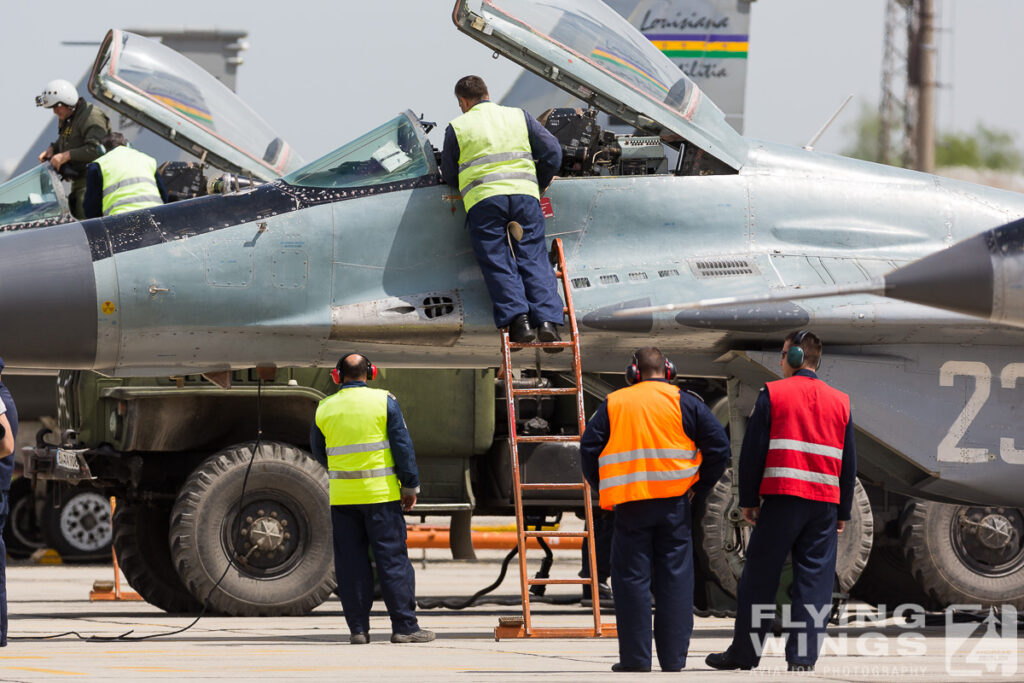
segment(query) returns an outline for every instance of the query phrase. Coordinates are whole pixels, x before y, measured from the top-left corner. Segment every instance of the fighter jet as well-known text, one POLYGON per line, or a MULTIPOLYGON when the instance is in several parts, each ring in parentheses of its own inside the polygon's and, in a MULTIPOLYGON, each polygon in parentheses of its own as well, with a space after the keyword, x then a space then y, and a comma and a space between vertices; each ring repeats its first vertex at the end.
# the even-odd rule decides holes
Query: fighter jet
MULTIPOLYGON (((1024 455, 1017 384, 1024 331, 988 320, 864 293, 801 302, 777 301, 715 309, 614 316, 615 311, 727 296, 746 297, 789 288, 861 283, 1024 215, 1024 195, 742 137, 700 88, 626 20, 602 3, 580 0, 457 0, 452 18, 460 31, 583 101, 638 130, 629 136, 595 131, 591 153, 569 160, 578 165, 551 185, 547 235, 565 243, 586 372, 620 372, 634 347, 653 344, 668 352, 684 377, 714 378, 721 391, 707 397, 738 436, 760 385, 778 375, 780 339, 790 330, 810 327, 826 341, 825 379, 852 395, 862 478, 870 487, 857 514, 896 520, 905 495, 975 504, 941 529, 927 529, 907 515, 918 556, 959 553, 986 586, 1024 600, 1024 494, 1017 482, 1024 455), (663 141, 679 149, 677 163, 667 167, 663 141)), ((355 346, 385 367, 493 368, 500 357, 487 295, 469 245, 460 197, 442 181, 423 123, 408 110, 322 158, 262 186, 117 216, 0 234, 0 319, 15 322, 2 350, 8 367, 93 369, 112 375, 171 374, 272 366, 327 366, 355 346)), ((118 78, 129 83, 133 36, 107 41, 90 81, 93 95, 144 109, 153 103, 116 87, 118 78)), ((269 139, 244 156, 280 160, 269 139)), ((210 150, 226 142, 201 120, 210 150)), ((219 120, 215 102, 190 118, 219 120)), ((569 358, 551 357, 544 366, 558 370, 569 358)))

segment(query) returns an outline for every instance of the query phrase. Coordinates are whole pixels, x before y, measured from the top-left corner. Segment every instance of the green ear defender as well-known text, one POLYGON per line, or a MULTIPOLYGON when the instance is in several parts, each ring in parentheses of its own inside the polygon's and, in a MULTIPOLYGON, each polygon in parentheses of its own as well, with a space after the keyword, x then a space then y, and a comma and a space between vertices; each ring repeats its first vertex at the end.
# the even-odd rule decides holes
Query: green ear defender
POLYGON ((789 366, 794 369, 798 369, 802 367, 804 363, 804 351, 799 345, 808 334, 808 330, 799 330, 790 343, 786 357, 786 361, 789 366))

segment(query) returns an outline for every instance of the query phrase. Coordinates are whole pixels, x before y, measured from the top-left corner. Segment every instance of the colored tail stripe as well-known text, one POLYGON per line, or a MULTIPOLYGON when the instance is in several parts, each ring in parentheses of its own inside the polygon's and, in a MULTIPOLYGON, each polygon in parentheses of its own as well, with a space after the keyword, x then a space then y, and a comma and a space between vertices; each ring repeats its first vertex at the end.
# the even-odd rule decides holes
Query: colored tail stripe
POLYGON ((651 34, 646 37, 661 51, 670 58, 691 57, 713 57, 729 59, 747 59, 749 46, 748 35, 701 35, 679 34, 651 34))

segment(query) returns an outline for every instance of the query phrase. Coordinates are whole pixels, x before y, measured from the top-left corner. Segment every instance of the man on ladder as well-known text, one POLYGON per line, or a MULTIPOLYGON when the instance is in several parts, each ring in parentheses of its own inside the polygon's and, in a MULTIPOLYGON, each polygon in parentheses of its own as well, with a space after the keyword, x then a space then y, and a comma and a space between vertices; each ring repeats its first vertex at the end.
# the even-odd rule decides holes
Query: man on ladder
POLYGON ((612 586, 615 599, 620 661, 611 667, 613 671, 651 671, 651 590, 658 606, 653 629, 661 671, 678 671, 684 668, 693 624, 693 563, 690 501, 694 494, 708 492, 723 474, 730 458, 730 444, 722 426, 700 399, 670 384, 675 375, 675 366, 656 347, 639 348, 625 373, 629 387, 611 393, 589 422, 581 440, 581 466, 588 483, 599 488, 601 509, 615 509, 612 549, 612 586))
MULTIPOLYGON (((539 201, 540 193, 547 188, 561 164, 561 148, 557 140, 524 110, 502 106, 490 101, 486 85, 479 76, 467 76, 456 82, 455 93, 462 113, 446 129, 440 169, 447 183, 459 186, 467 214, 467 223, 473 248, 492 301, 495 325, 500 329, 507 327, 510 340, 515 343, 560 342, 558 327, 563 324, 563 303, 558 294, 556 280, 547 256, 544 216, 539 201)), ((545 351, 556 354, 563 347, 546 347, 545 351)))

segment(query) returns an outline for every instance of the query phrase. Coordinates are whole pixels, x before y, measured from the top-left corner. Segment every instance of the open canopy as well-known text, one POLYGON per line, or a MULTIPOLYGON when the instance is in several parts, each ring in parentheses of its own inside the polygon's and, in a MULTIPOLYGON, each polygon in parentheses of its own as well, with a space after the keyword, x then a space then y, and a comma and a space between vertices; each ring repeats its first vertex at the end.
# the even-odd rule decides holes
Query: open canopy
POLYGON ((266 180, 276 178, 301 166, 303 161, 261 118, 232 91, 200 66, 161 43, 132 33, 115 29, 108 32, 98 53, 89 82, 89 91, 100 101, 200 158, 221 169, 266 180))
POLYGON ((746 141, 726 122, 724 114, 701 92, 700 88, 622 16, 598 0, 457 0, 452 18, 460 30, 577 97, 642 130, 668 136, 678 136, 737 170, 742 164, 746 153, 746 141))

